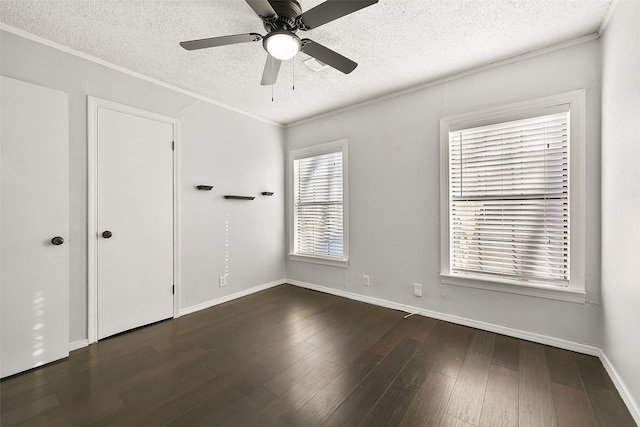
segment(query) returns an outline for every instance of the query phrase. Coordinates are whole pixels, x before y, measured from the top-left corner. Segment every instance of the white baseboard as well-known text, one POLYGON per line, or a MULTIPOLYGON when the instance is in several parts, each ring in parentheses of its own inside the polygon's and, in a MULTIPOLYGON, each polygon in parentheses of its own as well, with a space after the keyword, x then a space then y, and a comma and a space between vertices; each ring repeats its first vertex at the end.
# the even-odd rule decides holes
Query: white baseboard
MULTIPOLYGON (((234 293, 218 299, 205 302, 200 304, 185 308, 180 310, 180 316, 192 313, 242 297, 286 283, 286 280, 282 279, 261 285, 242 291, 234 293)), ((89 345, 89 339, 84 339, 72 342, 68 345, 69 352, 85 347, 89 345)))
POLYGON ((633 398, 616 370, 604 352, 605 351, 600 350, 599 357, 605 369, 612 380, 621 397, 625 403, 636 423, 640 426, 640 406, 633 398))
POLYGON ((84 339, 80 340, 69 343, 69 348, 68 346, 69 352, 71 352, 87 346, 89 345, 89 343, 88 339, 84 339))
POLYGON ((568 350, 595 356, 599 356, 601 352, 599 348, 543 335, 537 334, 471 319, 425 309, 367 296, 308 283, 295 280, 287 280, 287 283, 297 286, 319 291, 375 305, 420 315, 475 328, 497 333, 568 350))
POLYGON ((285 279, 281 279, 272 282, 257 286, 241 291, 213 300, 208 301, 192 306, 180 309, 180 316, 193 313, 205 309, 230 301, 242 297, 261 291, 280 285, 287 283, 285 279))

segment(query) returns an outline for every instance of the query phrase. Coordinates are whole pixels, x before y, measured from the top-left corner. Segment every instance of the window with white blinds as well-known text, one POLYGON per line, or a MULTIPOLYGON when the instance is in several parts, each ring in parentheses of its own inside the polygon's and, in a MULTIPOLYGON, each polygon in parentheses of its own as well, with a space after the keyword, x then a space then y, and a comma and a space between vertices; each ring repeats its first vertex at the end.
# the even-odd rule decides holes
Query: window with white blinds
POLYGON ((570 129, 570 115, 569 111, 449 132, 449 187, 450 267, 452 273, 468 273, 499 276, 522 281, 532 280, 538 282, 566 286, 570 279, 569 153, 570 129))
POLYGON ((292 159, 293 191, 293 247, 292 254, 309 257, 332 259, 341 261, 346 259, 345 243, 344 168, 343 149, 342 144, 322 145, 317 152, 307 150, 292 159))

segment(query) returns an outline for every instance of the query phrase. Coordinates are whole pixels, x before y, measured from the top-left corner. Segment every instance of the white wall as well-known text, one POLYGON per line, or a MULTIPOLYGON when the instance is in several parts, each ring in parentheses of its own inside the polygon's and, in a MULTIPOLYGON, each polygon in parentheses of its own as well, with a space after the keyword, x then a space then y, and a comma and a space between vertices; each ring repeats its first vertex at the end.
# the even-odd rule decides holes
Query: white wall
POLYGON ((70 215, 70 254, 71 342, 87 338, 86 251, 87 172, 86 153, 86 95, 92 95, 181 119, 181 308, 192 307, 287 276, 296 280, 528 332, 602 348, 637 403, 640 398, 639 340, 633 338, 640 323, 640 282, 634 269, 640 249, 640 84, 637 75, 640 65, 640 3, 620 0, 602 41, 593 41, 512 63, 292 127, 285 130, 100 65, 4 31, 0 35, 0 74, 63 91, 69 94, 70 215), (440 284, 439 165, 438 120, 443 116, 582 88, 587 91, 586 190, 586 254, 587 304, 577 304, 440 284), (348 269, 287 261, 285 267, 284 187, 285 151, 344 138, 349 138, 351 261, 348 269), (256 195, 254 202, 225 201, 223 194, 256 195), (424 298, 412 297, 411 284, 424 283, 424 298), (602 160, 602 265, 600 234, 600 168, 602 160), (218 288, 218 275, 229 273, 229 286, 218 288), (602 70, 602 159, 600 155, 601 66, 602 70), (195 191, 196 184, 214 184, 213 192, 195 191), (371 287, 361 286, 362 273, 371 276, 371 287), (259 196, 260 191, 275 191, 274 197, 259 196))
POLYGON ((182 287, 181 304, 183 308, 189 308, 239 291, 285 278, 284 249, 284 171, 282 129, 200 101, 181 113, 182 148, 181 153, 181 253, 182 287), (254 201, 225 200, 224 195, 256 196, 254 201), (215 185, 213 191, 198 191, 194 187, 199 184, 215 185), (226 288, 219 288, 219 275, 228 275, 226 288), (275 192, 272 197, 259 195, 263 191, 275 192))
POLYGON ((602 285, 604 335, 603 350, 613 366, 623 380, 634 402, 636 414, 640 414, 640 303, 640 282, 637 265, 640 260, 640 27, 640 1, 619 1, 603 35, 603 73, 602 170, 602 285))
POLYGON ((181 256, 182 308, 205 303, 212 299, 284 278, 283 193, 282 132, 281 128, 196 99, 175 91, 2 30, 0 34, 0 74, 62 91, 69 94, 70 235, 70 341, 75 342, 87 339, 87 125, 86 96, 91 95, 181 119, 182 138, 181 143, 181 256), (220 198, 227 192, 256 194, 266 190, 276 192, 274 197, 235 205, 220 198), (227 239, 229 243, 229 286, 219 289, 217 276, 225 273, 227 239), (198 184, 216 185, 212 192, 197 192, 193 187, 198 184), (228 236, 224 224, 228 217, 229 224, 228 236))
POLYGON ((344 138, 349 139, 350 235, 350 260, 348 269, 287 261, 288 278, 442 313, 591 346, 599 347, 601 334, 600 288, 600 42, 596 40, 480 72, 468 76, 287 128, 285 135, 288 150, 344 138), (581 304, 440 284, 439 119, 444 116, 545 96, 582 88, 586 90, 586 274, 587 304, 581 304), (424 296, 420 298, 412 296, 413 282, 424 284, 424 296), (362 274, 370 275, 371 287, 362 286, 362 274))

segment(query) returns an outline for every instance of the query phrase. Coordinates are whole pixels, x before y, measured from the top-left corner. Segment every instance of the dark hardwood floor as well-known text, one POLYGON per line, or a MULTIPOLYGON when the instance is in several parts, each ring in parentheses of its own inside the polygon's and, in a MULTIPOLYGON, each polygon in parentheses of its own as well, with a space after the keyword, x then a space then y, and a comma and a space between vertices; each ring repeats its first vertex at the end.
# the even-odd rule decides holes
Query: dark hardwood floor
POLYGON ((635 426, 633 419, 597 358, 419 316, 404 317, 404 313, 287 285, 283 285, 190 315, 141 328, 73 352, 68 359, 0 381, 1 404, 1 426, 193 426, 468 426, 635 426))

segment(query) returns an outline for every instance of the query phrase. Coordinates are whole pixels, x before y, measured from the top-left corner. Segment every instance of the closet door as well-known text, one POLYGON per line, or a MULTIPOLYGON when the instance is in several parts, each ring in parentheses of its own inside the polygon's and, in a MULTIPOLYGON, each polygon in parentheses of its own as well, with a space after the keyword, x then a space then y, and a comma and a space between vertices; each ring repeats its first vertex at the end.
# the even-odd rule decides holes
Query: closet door
POLYGON ((151 113, 111 103, 110 107, 97 107, 97 338, 101 339, 128 330, 172 317, 174 312, 173 277, 174 236, 173 221, 173 152, 174 122, 151 113))
POLYGON ((66 93, 1 76, 0 86, 1 156, 1 191, 0 196, 1 212, 0 337, 1 378, 68 356, 69 336, 69 264, 68 101, 66 93))

